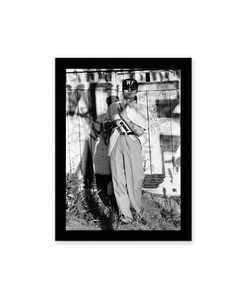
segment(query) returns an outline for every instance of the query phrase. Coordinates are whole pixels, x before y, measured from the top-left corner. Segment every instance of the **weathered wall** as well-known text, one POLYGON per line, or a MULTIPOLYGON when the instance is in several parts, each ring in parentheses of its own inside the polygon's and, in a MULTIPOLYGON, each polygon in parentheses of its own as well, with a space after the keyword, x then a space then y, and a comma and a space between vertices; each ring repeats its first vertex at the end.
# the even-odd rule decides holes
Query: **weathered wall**
POLYGON ((147 174, 165 174, 164 182, 153 192, 161 192, 164 186, 168 195, 180 195, 180 76, 180 71, 175 71, 171 72, 167 71, 153 71, 147 76, 147 72, 138 72, 121 74, 117 72, 67 73, 66 78, 67 85, 66 88, 66 125, 67 135, 66 154, 67 172, 76 173, 83 179, 85 174, 87 179, 94 169, 95 174, 110 175, 109 160, 107 152, 109 137, 103 130, 103 120, 108 106, 111 102, 116 101, 121 92, 121 84, 123 79, 133 77, 139 82, 139 90, 137 94, 137 101, 142 107, 146 116, 146 131, 142 138, 143 155, 145 172, 147 174))

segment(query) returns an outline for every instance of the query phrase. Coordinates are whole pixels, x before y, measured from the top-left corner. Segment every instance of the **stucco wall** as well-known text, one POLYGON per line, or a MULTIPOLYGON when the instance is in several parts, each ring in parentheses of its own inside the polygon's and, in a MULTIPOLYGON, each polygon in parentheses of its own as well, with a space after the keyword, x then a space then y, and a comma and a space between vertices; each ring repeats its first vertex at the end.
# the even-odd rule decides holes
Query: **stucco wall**
POLYGON ((165 180, 155 192, 162 192, 162 188, 166 187, 167 194, 176 195, 180 195, 180 83, 180 70, 175 71, 156 71, 150 72, 148 77, 146 72, 133 72, 132 74, 116 72, 75 72, 66 74, 66 129, 67 133, 66 146, 66 166, 67 172, 77 173, 80 179, 93 169, 96 174, 106 175, 110 175, 109 159, 107 153, 109 137, 103 130, 103 122, 105 114, 109 104, 121 97, 121 84, 123 79, 133 77, 139 82, 139 90, 137 94, 137 102, 141 105, 146 118, 146 131, 142 138, 143 157, 145 174, 165 174, 165 180))

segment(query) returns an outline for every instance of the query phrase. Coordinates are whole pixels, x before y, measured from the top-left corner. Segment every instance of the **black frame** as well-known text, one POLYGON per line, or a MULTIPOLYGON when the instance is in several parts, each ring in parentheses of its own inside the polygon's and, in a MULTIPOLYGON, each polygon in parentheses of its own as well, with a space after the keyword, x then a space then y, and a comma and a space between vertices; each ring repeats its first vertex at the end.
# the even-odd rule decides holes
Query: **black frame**
POLYGON ((53 204, 55 208, 53 212, 53 242, 56 243, 156 243, 192 243, 192 235, 192 64, 193 60, 191 56, 182 57, 180 56, 171 57, 159 56, 150 57, 142 56, 137 57, 123 56, 103 57, 99 56, 89 57, 66 57, 54 55, 54 61, 55 67, 53 71, 54 77, 54 82, 53 87, 55 94, 54 104, 55 106, 55 125, 53 138, 55 139, 55 163, 53 188, 54 192, 53 204), (66 151, 65 135, 66 129, 65 120, 65 103, 66 69, 78 69, 80 68, 87 69, 101 68, 112 69, 131 68, 136 69, 140 68, 153 70, 164 69, 181 69, 181 146, 181 231, 74 231, 66 231, 65 194, 65 156, 66 151))

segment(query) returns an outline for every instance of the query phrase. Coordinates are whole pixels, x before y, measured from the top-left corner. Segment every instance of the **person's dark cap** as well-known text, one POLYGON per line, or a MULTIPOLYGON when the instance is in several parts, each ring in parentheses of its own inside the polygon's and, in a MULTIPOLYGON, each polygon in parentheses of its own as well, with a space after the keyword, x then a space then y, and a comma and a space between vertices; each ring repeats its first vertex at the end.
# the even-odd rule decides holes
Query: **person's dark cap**
POLYGON ((131 90, 137 90, 138 88, 138 82, 134 79, 125 79, 122 84, 123 91, 125 89, 129 89, 127 88, 131 87, 131 90))

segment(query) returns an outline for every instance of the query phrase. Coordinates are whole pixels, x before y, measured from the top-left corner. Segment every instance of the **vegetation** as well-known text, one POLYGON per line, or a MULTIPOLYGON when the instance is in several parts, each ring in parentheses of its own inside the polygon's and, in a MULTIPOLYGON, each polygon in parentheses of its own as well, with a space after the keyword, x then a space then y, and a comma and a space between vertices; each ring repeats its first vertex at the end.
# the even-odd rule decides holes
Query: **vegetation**
POLYGON ((142 197, 142 207, 141 218, 135 219, 131 224, 120 224, 118 216, 118 211, 114 195, 110 196, 101 190, 84 190, 80 188, 80 183, 76 175, 72 174, 67 174, 66 183, 66 229, 69 230, 180 230, 181 225, 180 210, 180 198, 167 198, 162 195, 154 195, 147 192, 143 192, 142 197))

